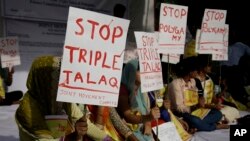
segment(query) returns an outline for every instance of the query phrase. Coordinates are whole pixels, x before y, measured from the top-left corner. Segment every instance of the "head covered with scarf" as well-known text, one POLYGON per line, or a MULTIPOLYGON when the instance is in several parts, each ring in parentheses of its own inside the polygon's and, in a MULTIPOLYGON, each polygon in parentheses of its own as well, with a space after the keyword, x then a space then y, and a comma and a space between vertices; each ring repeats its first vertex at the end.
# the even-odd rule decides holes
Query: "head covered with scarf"
POLYGON ((26 85, 28 89, 23 98, 16 112, 16 118, 17 124, 20 130, 24 129, 33 134, 37 136, 45 136, 45 135, 49 137, 51 134, 48 130, 45 120, 45 115, 56 115, 67 114, 70 121, 78 119, 83 116, 78 111, 72 118, 72 104, 70 103, 57 102, 56 100, 58 85, 60 69, 60 64, 61 58, 53 56, 43 56, 35 59, 33 62, 29 72, 26 85))
POLYGON ((61 58, 59 57, 47 56, 36 59, 33 63, 29 74, 28 76, 27 83, 28 92, 27 90, 26 94, 29 94, 32 98, 38 102, 41 107, 40 107, 46 115, 55 114, 60 114, 61 110, 62 103, 56 101, 57 92, 59 79, 61 58))
POLYGON ((136 76, 138 72, 139 74, 139 61, 136 59, 132 59, 126 64, 123 70, 122 75, 121 81, 123 85, 125 85, 129 92, 129 95, 131 107, 133 109, 135 109, 141 112, 141 114, 147 114, 148 110, 145 100, 144 95, 141 91, 140 82, 139 83, 137 79, 136 81, 136 76))

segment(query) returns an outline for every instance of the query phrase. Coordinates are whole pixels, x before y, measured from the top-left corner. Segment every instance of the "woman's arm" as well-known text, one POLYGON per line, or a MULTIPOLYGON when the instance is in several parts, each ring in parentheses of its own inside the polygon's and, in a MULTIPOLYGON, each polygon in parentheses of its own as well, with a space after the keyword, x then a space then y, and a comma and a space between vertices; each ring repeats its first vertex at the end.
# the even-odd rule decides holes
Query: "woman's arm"
POLYGON ((131 130, 128 127, 122 120, 118 113, 117 112, 115 108, 112 107, 109 109, 110 119, 114 126, 118 131, 120 133, 126 138, 130 140, 131 141, 138 141, 138 140, 131 130))
MULTIPOLYGON (((105 133, 106 132, 100 129, 87 118, 87 122, 88 126, 87 135, 91 138, 96 141, 102 141, 106 136, 107 138, 107 134, 105 133)), ((78 120, 79 119, 83 116, 83 114, 79 107, 75 104, 72 104, 72 117, 73 117, 78 120)))

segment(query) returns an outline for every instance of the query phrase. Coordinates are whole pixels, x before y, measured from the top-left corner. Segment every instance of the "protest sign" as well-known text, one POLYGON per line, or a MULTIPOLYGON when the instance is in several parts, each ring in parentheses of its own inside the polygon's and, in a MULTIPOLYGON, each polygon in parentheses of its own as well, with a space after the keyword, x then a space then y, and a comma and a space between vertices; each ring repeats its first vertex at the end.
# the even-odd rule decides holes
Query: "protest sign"
POLYGON ((217 61, 224 61, 228 60, 228 48, 229 32, 229 25, 227 24, 225 24, 225 29, 223 39, 223 44, 224 42, 223 47, 224 48, 215 50, 215 52, 216 53, 212 54, 212 60, 217 61))
POLYGON ((158 50, 157 46, 158 46, 157 38, 155 34, 158 34, 156 33, 136 32, 135 33, 136 41, 137 45, 137 49, 139 58, 140 70, 141 86, 142 92, 147 92, 161 89, 162 87, 163 89, 162 69, 161 65, 160 56, 157 50, 158 50))
POLYGON ((200 32, 199 49, 198 49, 200 54, 213 54, 215 49, 222 49, 224 45, 223 38, 225 30, 226 12, 227 12, 226 10, 210 9, 205 9, 203 18, 200 32))
POLYGON ((121 76, 125 45, 128 29, 129 21, 124 19, 119 18, 78 8, 70 7, 66 33, 66 38, 63 50, 63 55, 57 97, 57 101, 61 101, 79 103, 96 105, 111 106, 116 107, 117 105, 119 93, 121 76))
POLYGON ((187 17, 188 7, 186 6, 162 3, 161 5, 160 14, 159 34, 159 52, 165 54, 173 53, 176 54, 182 54, 184 53, 184 49, 186 36, 186 29, 187 17))
POLYGON ((2 68, 6 68, 6 67, 10 68, 16 65, 20 65, 21 64, 19 52, 19 47, 18 38, 16 37, 3 37, 5 38, 0 38, 0 48, 1 60, 1 64, 2 68))

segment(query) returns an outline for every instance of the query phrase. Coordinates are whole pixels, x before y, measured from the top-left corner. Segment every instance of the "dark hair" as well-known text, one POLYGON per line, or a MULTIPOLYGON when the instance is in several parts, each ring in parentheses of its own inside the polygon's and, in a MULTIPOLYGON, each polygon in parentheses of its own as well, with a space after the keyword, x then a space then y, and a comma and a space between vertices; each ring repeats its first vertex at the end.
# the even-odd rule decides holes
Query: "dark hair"
POLYGON ((180 60, 181 61, 177 63, 175 67, 175 72, 178 77, 183 77, 189 74, 189 73, 194 71, 197 70, 197 57, 195 56, 191 56, 193 57, 190 57, 180 60))
POLYGON ((127 8, 123 5, 121 4, 117 4, 114 6, 113 13, 115 17, 123 18, 122 17, 124 16, 126 9, 127 8))
POLYGON ((212 63, 211 59, 211 55, 205 54, 199 54, 197 57, 197 70, 200 71, 204 69, 205 67, 213 65, 210 63, 212 63))

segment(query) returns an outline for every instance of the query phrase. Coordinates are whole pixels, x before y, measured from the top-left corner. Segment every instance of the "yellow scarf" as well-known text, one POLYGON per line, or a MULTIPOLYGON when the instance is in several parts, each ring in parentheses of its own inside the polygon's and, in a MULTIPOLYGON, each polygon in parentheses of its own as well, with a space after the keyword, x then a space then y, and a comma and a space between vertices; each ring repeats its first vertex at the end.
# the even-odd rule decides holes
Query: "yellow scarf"
POLYGON ((183 141, 187 141, 193 136, 187 132, 183 127, 182 125, 172 112, 169 110, 168 111, 170 115, 171 120, 174 124, 175 125, 178 132, 180 136, 183 141))
POLYGON ((5 98, 5 90, 3 84, 3 80, 1 76, 0 77, 0 95, 4 100, 5 98))

